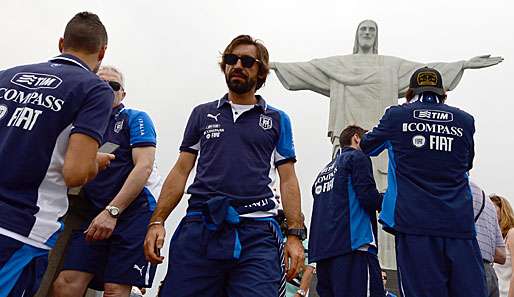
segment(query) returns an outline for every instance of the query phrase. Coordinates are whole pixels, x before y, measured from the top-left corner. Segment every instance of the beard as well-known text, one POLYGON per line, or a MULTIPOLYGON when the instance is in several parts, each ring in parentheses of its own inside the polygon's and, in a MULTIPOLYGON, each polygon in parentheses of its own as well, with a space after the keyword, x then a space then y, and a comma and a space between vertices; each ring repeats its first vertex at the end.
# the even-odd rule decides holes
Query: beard
POLYGON ((256 84, 256 80, 252 79, 245 75, 242 71, 234 70, 227 76, 226 77, 226 82, 229 89, 231 91, 237 94, 242 94, 246 93, 250 91, 254 88, 256 84), (243 82, 236 80, 232 79, 235 77, 234 74, 238 74, 241 75, 236 77, 240 78, 245 80, 243 82))
POLYGON ((359 41, 359 47, 364 51, 373 50, 374 42, 375 41, 374 39, 370 39, 360 38, 359 41))

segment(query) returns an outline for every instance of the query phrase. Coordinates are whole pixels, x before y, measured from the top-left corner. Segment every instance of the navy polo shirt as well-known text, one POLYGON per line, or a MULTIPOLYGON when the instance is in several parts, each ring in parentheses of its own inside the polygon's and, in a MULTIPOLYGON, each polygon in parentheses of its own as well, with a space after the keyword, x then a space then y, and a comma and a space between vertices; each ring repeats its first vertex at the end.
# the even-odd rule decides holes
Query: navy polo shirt
POLYGON ((389 163, 388 172, 388 186, 384 199, 380 219, 386 230, 393 230, 401 233, 469 239, 475 237, 472 197, 467 172, 471 169, 474 155, 474 146, 473 135, 475 130, 473 117, 460 109, 433 101, 431 96, 426 96, 418 101, 388 108, 377 126, 376 126, 364 136, 360 144, 363 151, 370 155, 378 155, 384 148, 388 150, 389 163))
MULTIPOLYGON (((100 172, 92 181, 85 185, 83 189, 85 195, 93 204, 97 209, 97 211, 105 208, 119 192, 134 167, 134 162, 132 156, 132 149, 138 147, 156 146, 156 132, 153 124, 149 116, 145 112, 133 109, 126 108, 121 104, 112 109, 108 127, 103 137, 104 141, 114 143, 119 145, 118 149, 113 152, 115 158, 110 164, 108 168, 100 172)), ((158 193, 152 193, 152 185, 146 185, 138 196, 122 214, 122 216, 128 216, 133 212, 152 210, 155 208, 155 203, 158 193)))
POLYGON ((66 213, 68 205, 67 192, 62 173, 64 158, 70 133, 79 133, 87 135, 101 143, 111 110, 114 97, 112 89, 94 73, 79 59, 71 55, 61 55, 43 63, 20 66, 0 72, 0 233, 5 234, 7 230, 23 237, 42 244, 52 245, 61 223, 57 220, 66 213))
POLYGON ((376 211, 380 209, 382 198, 377 190, 372 171, 371 159, 361 151, 350 147, 344 147, 339 155, 327 165, 323 169, 318 175, 312 187, 312 193, 314 200, 310 230, 309 251, 309 261, 314 262, 349 253, 356 250, 365 250, 376 254, 376 211), (368 245, 375 245, 370 249, 368 245))
POLYGON ((243 113, 234 121, 231 107, 227 94, 221 99, 200 105, 194 108, 189 118, 180 151, 199 154, 195 179, 188 191, 192 196, 189 202, 190 207, 194 207, 199 203, 203 202, 214 196, 225 196, 239 201, 250 202, 274 197, 273 190, 276 174, 276 167, 284 163, 296 161, 290 118, 282 111, 267 105, 263 97, 257 96, 258 102, 252 109, 243 113))

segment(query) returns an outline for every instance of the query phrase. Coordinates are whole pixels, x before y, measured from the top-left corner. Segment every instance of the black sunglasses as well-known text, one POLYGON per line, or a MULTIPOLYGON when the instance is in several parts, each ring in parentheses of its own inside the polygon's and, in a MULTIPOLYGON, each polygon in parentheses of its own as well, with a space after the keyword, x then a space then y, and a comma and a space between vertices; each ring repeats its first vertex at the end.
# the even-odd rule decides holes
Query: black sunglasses
POLYGON ((112 89, 116 92, 120 90, 121 88, 122 90, 122 88, 121 84, 115 81, 107 81, 107 82, 112 89))
POLYGON ((226 54, 224 55, 223 56, 223 61, 224 63, 229 65, 233 65, 237 64, 238 60, 242 60, 241 61, 242 66, 246 68, 251 68, 257 61, 257 63, 261 63, 261 61, 251 56, 246 55, 240 56, 233 54, 226 54))

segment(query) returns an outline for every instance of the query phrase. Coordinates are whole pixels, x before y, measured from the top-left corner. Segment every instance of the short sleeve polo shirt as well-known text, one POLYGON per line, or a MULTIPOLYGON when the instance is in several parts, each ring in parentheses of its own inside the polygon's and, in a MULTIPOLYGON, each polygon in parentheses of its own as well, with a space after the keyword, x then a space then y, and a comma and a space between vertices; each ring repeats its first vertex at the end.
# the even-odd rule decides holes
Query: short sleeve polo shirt
MULTIPOLYGON (((116 158, 112 160, 110 166, 98 174, 95 179, 84 186, 84 193, 97 209, 102 209, 106 207, 119 192, 134 167, 134 162, 132 156, 132 149, 138 147, 157 146, 156 133, 154 125, 147 113, 138 110, 126 108, 121 104, 112 110, 112 113, 110 118, 108 127, 104 135, 104 142, 110 142, 119 145, 114 154, 116 158)), ((157 193, 152 193, 150 186, 144 188, 138 196, 122 214, 123 217, 139 210, 154 210, 157 193)))
POLYGON ((47 62, 16 67, 4 70, 0 75, 0 233, 5 230, 21 236, 35 242, 51 246, 55 241, 56 235, 62 226, 59 220, 67 211, 68 201, 62 169, 70 133, 79 133, 87 135, 101 143, 112 107, 114 96, 112 89, 94 73, 79 59, 71 55, 60 55, 47 62))
POLYGON ((265 199, 274 197, 273 190, 276 174, 276 167, 287 162, 296 162, 293 140, 291 122, 286 113, 268 105, 262 97, 257 96, 258 102, 253 108, 240 115, 235 121, 227 94, 221 99, 200 105, 194 108, 188 121, 180 150, 184 152, 199 154, 196 174, 193 184, 188 188, 188 193, 192 195, 190 206, 214 196, 225 196, 236 200, 251 201, 265 199))

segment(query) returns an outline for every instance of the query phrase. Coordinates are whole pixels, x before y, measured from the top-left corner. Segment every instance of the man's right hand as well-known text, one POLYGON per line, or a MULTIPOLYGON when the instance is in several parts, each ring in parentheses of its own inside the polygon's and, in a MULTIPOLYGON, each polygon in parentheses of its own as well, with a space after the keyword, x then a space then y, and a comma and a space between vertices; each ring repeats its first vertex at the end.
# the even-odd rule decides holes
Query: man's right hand
POLYGON ((160 249, 164 246, 165 231, 165 227, 161 224, 157 224, 149 227, 144 243, 144 250, 145 256, 147 261, 151 262, 153 264, 161 264, 165 258, 160 255, 160 249))
POLYGON ((110 165, 110 161, 114 160, 115 158, 115 157, 113 154, 103 153, 98 152, 97 155, 96 160, 99 172, 100 171, 105 169, 110 165))

